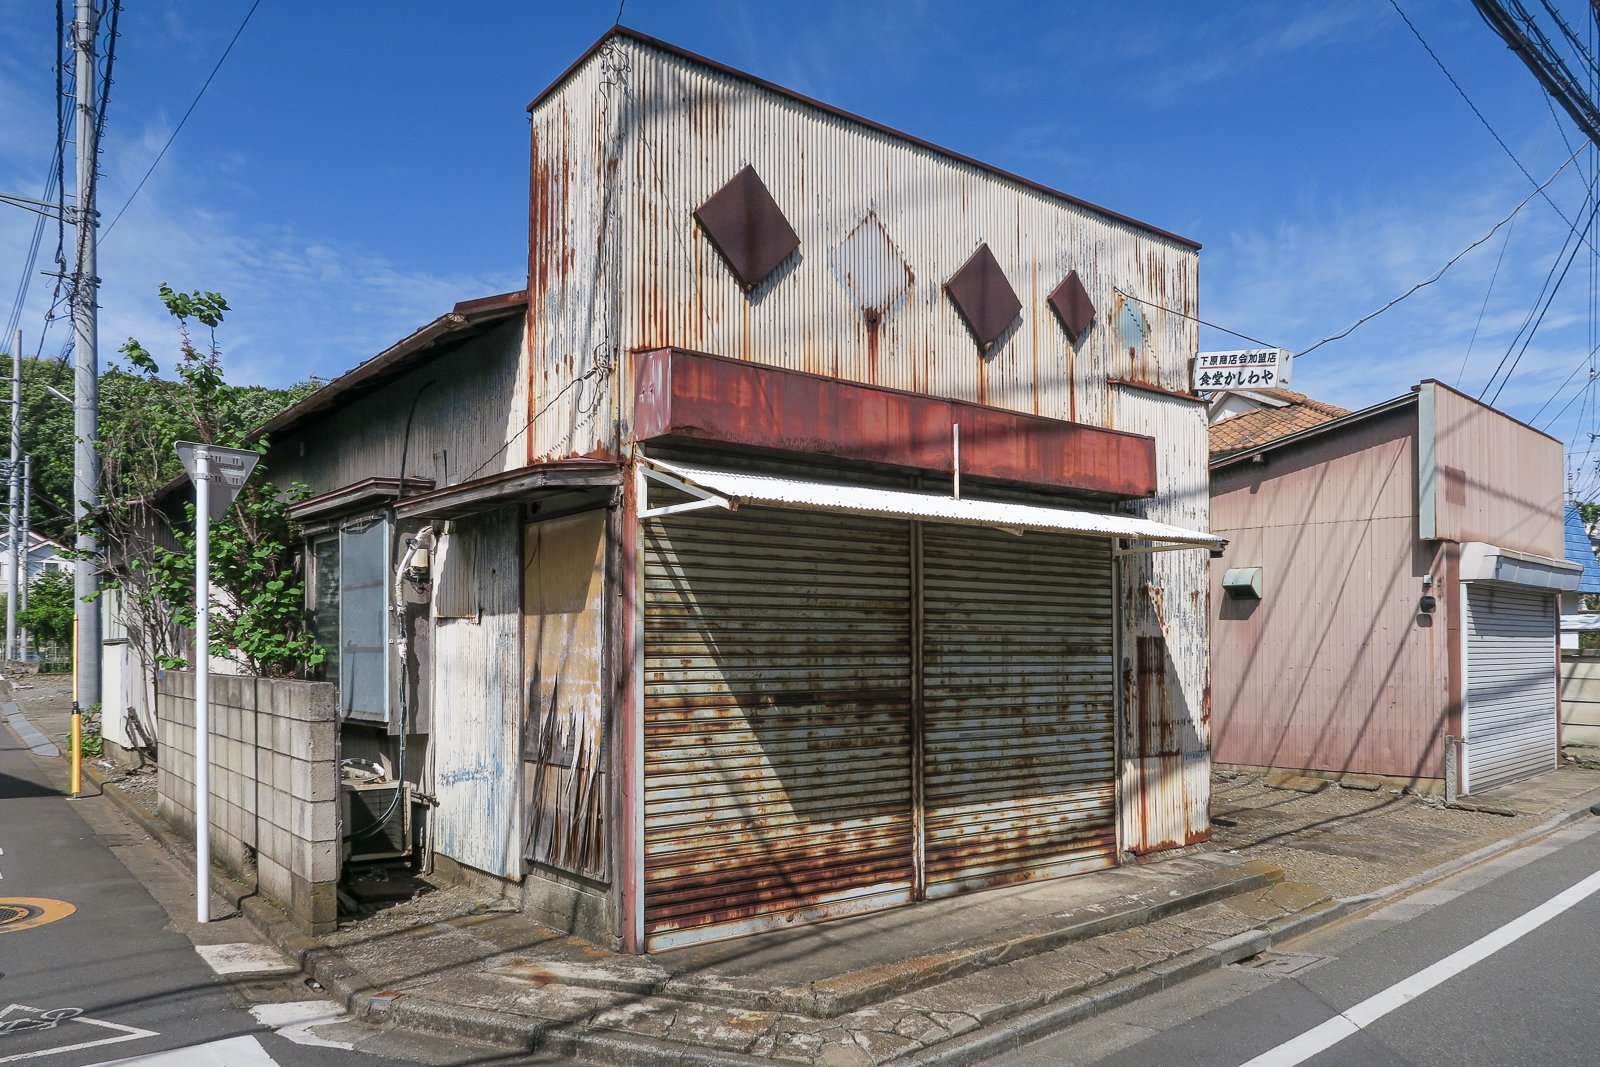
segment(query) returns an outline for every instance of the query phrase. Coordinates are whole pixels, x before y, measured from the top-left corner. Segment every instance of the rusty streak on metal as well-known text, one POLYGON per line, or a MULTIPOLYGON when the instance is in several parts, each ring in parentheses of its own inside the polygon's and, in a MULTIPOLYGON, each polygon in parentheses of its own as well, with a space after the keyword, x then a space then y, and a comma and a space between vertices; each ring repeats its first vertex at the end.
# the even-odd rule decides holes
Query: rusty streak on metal
POLYGON ((666 438, 824 455, 941 473, 953 470, 953 426, 960 424, 963 475, 1027 484, 1067 488, 1132 497, 1151 496, 1156 490, 1155 445, 1151 438, 985 406, 870 386, 675 349, 636 353, 635 436, 642 441, 666 438))

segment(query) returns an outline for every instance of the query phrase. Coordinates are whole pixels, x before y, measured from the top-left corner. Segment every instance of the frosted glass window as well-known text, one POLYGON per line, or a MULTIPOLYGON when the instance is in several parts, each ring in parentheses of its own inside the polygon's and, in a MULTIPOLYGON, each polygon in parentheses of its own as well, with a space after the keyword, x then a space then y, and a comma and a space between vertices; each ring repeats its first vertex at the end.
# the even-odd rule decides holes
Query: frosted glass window
POLYGON ((389 526, 382 518, 374 518, 347 525, 339 533, 339 661, 337 671, 342 712, 348 717, 387 723, 389 716, 389 641, 388 594, 389 526))

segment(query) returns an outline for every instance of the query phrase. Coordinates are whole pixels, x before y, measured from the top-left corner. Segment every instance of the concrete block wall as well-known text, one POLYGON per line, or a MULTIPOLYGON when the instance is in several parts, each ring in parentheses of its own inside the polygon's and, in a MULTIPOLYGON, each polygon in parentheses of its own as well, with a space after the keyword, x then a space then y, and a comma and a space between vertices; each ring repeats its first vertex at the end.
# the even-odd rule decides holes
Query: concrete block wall
MULTIPOLYGON (((211 674, 211 846, 213 858, 284 906, 291 919, 309 933, 323 933, 336 929, 336 890, 341 858, 338 709, 336 687, 323 683, 211 674)), ((157 683, 157 725, 161 755, 158 778, 159 813, 174 827, 194 836, 194 673, 167 670, 157 683)))

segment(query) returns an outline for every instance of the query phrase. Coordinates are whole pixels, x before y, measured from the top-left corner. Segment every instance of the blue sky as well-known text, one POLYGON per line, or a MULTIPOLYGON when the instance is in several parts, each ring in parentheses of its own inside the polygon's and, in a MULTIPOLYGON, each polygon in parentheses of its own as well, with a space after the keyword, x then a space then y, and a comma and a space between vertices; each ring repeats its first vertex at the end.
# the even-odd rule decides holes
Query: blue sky
MULTIPOLYGON (((1201 241, 1204 318, 1293 350, 1307 349, 1427 276, 1507 214, 1533 188, 1458 95, 1387 0, 1339 4, 785 2, 626 0, 625 23, 768 79, 1201 241)), ((379 6, 265 0, 168 155, 101 247, 103 353, 133 333, 159 354, 173 341, 153 296, 157 283, 221 290, 237 309, 221 335, 233 380, 277 384, 340 373, 463 299, 522 287, 525 269, 526 103, 613 22, 616 1, 495 6, 397 2, 379 6)), ((1375 403, 1432 376, 1478 393, 1529 311, 1569 227, 1539 199, 1435 285, 1295 366, 1295 387, 1349 408, 1375 403)), ((124 17, 103 162, 102 209, 110 220, 163 144, 248 9, 250 0, 129 0, 124 17)), ((1532 77, 1481 21, 1468 0, 1400 0, 1400 4, 1529 172, 1546 179, 1580 142, 1566 118, 1555 118, 1532 77)), ((53 143, 53 6, 38 0, 0 0, 0 191, 39 196, 53 143)), ((1585 368, 1591 341, 1592 273, 1588 254, 1580 255, 1498 405, 1541 426, 1577 396, 1551 430, 1586 454, 1594 411, 1585 368)), ((0 207, 0 307, 9 307, 32 217, 0 207)), ((1566 218, 1578 219, 1586 195, 1587 153, 1548 189, 1566 218)), ((29 351, 37 342, 49 281, 38 277, 22 322, 29 351)), ((1244 344, 1208 329, 1205 349, 1244 344)), ((64 329, 56 325, 45 351, 59 351, 64 329)))

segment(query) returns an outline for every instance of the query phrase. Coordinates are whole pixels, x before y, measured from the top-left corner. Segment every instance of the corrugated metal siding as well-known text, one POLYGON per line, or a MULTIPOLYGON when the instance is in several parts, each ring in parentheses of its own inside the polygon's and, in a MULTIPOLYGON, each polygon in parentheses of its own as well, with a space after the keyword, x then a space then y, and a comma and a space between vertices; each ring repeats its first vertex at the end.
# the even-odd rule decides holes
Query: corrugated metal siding
POLYGON ((1196 347, 1197 261, 1194 250, 1083 208, 631 41, 610 44, 533 113, 534 141, 530 289, 535 307, 536 405, 557 404, 540 422, 532 455, 554 457, 618 448, 625 435, 630 367, 600 377, 624 385, 623 396, 600 395, 574 381, 619 353, 671 345, 1098 425, 1111 421, 1106 376, 1134 377, 1175 389, 1186 388, 1188 359, 1196 347), (802 240, 800 251, 746 296, 690 214, 746 163, 754 166, 802 240), (1019 319, 984 359, 941 287, 982 242, 992 249, 1024 306, 1019 319), (907 293, 880 318, 864 314, 846 287, 834 253, 870 214, 874 214, 913 277, 907 293), (1092 328, 1074 347, 1046 304, 1047 294, 1075 268, 1099 311, 1092 328), (1124 317, 1118 288, 1153 302, 1124 317))
POLYGON ((519 547, 521 525, 517 509, 511 508, 455 523, 451 536, 469 541, 479 618, 441 620, 435 625, 432 762, 430 787, 440 802, 435 815, 435 850, 462 863, 493 874, 521 877, 518 728, 522 705, 520 640, 519 547))
POLYGON ((927 896, 1108 866, 1116 864, 1112 565, 1107 541, 1030 532, 1021 538, 1007 533, 929 524, 923 527, 924 781, 927 896))
POLYGON ((314 496, 371 477, 398 477, 404 450, 407 478, 431 478, 438 487, 464 481, 480 466, 479 477, 522 465, 524 449, 504 446, 525 424, 527 386, 523 322, 514 319, 313 425, 300 434, 273 440, 269 474, 279 486, 299 481, 309 485, 314 496), (408 418, 412 424, 408 448, 405 436, 408 418))
POLYGON ((1433 493, 1436 537, 1460 542, 1485 541, 1505 548, 1564 558, 1563 508, 1563 448, 1562 443, 1447 387, 1435 384, 1422 385, 1432 394, 1435 432, 1433 493))
POLYGON ((1499 584, 1466 583, 1467 654, 1465 716, 1466 790, 1476 794, 1556 768, 1558 762, 1556 596, 1499 584))
POLYGON ((1214 532, 1231 539, 1225 557, 1212 563, 1213 755, 1223 763, 1442 778, 1449 677, 1448 636, 1455 606, 1442 597, 1433 616, 1418 616, 1422 577, 1435 565, 1433 554, 1417 543, 1414 488, 1416 416, 1411 408, 1259 465, 1216 471, 1211 517, 1214 532), (1261 601, 1230 601, 1219 586, 1226 567, 1263 567, 1265 592, 1261 601))
POLYGON ((734 515, 696 512, 648 522, 645 528, 645 931, 654 949, 910 900, 912 879, 910 733, 910 543, 907 523, 747 508, 734 515))
MULTIPOLYGON (((1120 615, 1123 684, 1122 847, 1140 854, 1195 843, 1209 837, 1211 720, 1210 635, 1210 558, 1206 551, 1180 551, 1122 557, 1120 615)), ((1148 435, 1156 439, 1158 495, 1128 505, 1139 516, 1199 531, 1210 530, 1209 433, 1203 405, 1130 387, 1117 387, 1114 428, 1148 435)))

